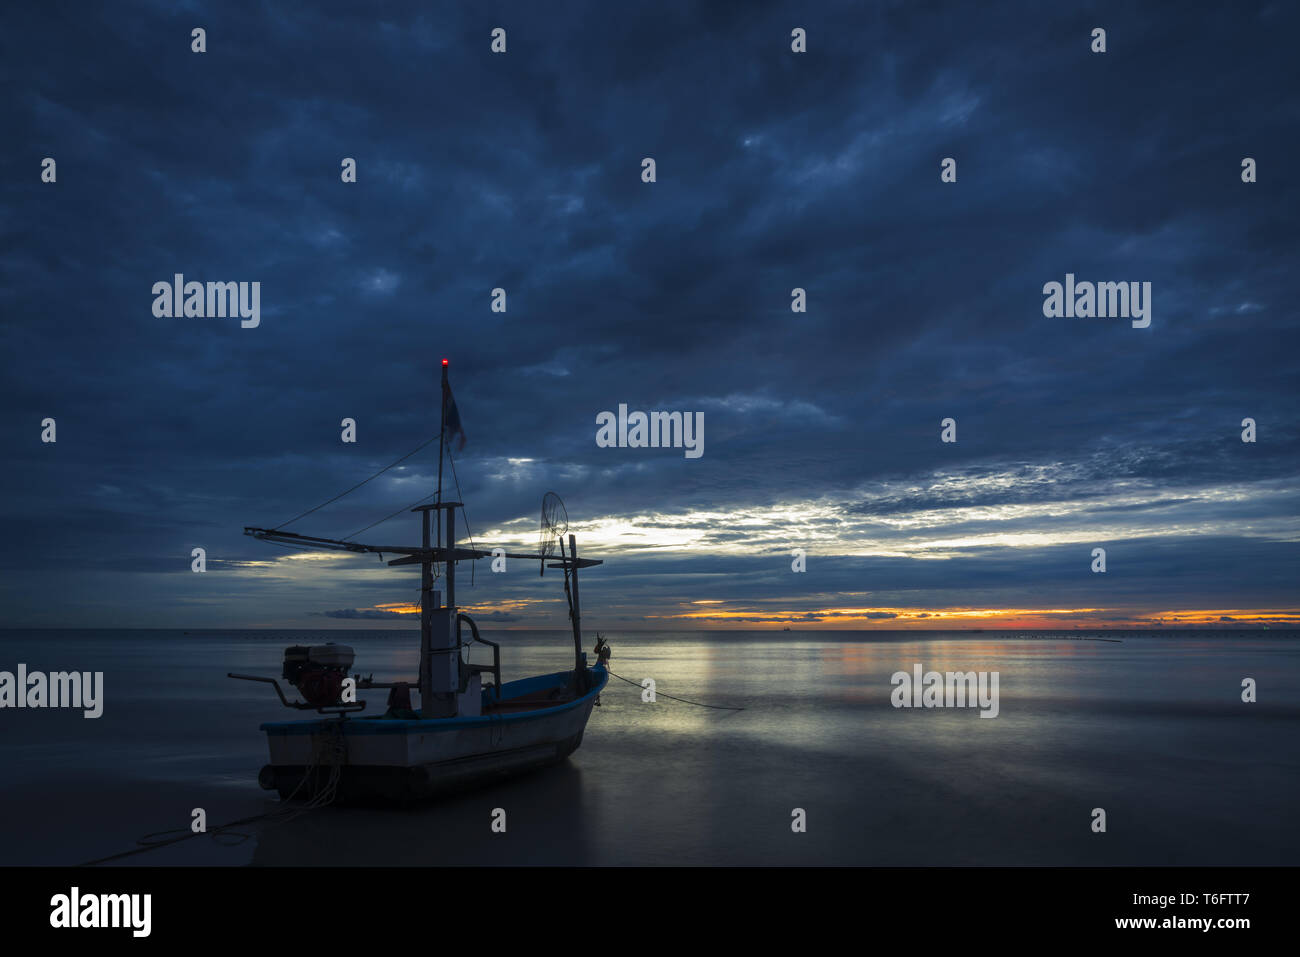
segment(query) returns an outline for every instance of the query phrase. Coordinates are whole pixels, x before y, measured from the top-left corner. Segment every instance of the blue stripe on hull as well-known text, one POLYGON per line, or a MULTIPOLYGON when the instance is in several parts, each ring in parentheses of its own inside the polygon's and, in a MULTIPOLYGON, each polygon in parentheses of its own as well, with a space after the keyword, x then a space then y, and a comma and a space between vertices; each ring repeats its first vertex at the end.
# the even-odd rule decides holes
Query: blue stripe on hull
MULTIPOLYGON (((555 706, 516 713, 421 720, 397 720, 372 717, 350 719, 342 722, 345 735, 423 734, 457 730, 501 723, 510 724, 541 719, 583 706, 601 692, 608 682, 608 672, 599 665, 588 670, 592 685, 582 697, 555 706)), ((506 682, 501 687, 501 698, 503 702, 549 688, 563 686, 572 678, 573 672, 567 671, 506 682)), ((340 723, 337 718, 264 723, 259 727, 269 735, 306 735, 320 732, 325 724, 336 728, 340 723)))

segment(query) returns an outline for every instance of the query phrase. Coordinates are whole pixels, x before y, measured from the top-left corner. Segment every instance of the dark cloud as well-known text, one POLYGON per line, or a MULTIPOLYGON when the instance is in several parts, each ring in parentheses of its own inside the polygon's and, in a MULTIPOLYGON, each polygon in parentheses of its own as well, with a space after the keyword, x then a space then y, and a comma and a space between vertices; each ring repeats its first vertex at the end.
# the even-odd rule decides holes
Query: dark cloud
POLYGON ((489 622, 504 623, 517 622, 523 620, 520 616, 515 615, 498 611, 493 611, 485 614, 479 613, 474 615, 476 620, 489 622))
POLYGON ((394 619, 400 619, 409 620, 413 617, 418 617, 419 612, 399 612, 375 609, 339 609, 320 613, 329 618, 354 620, 358 619, 375 620, 394 619))
MULTIPOLYGON (((448 6, 139 5, 130 14, 34 4, 6 21, 3 184, 0 188, 0 368, 3 372, 0 593, 9 624, 225 625, 308 622, 324 608, 415 600, 414 573, 365 558, 311 566, 241 534, 245 525, 274 526, 361 480, 437 431, 437 360, 446 354, 470 443, 445 479, 467 501, 472 532, 530 541, 543 492, 559 490, 584 541, 609 561, 583 579, 584 604, 620 621, 691 610, 693 600, 771 601, 795 617, 841 607, 1105 607, 1154 616, 1183 607, 1288 609, 1300 567, 1300 392, 1292 361, 1300 342, 1292 279, 1297 255, 1295 12, 1285 4, 1002 6, 681 3, 631 4, 448 6), (1066 275, 1153 283, 1153 324, 1043 318, 1041 286, 1066 275), (192 279, 262 282, 262 325, 153 317, 151 285, 179 271, 192 279), (594 415, 618 406, 705 411, 705 454, 595 447, 594 415), (1106 577, 1081 573, 1095 544, 1109 549, 1106 577), (807 541, 808 575, 790 574, 788 550, 807 541), (1089 31, 1106 25, 1111 52, 1090 54, 1089 31), (791 26, 808 29, 809 54, 789 53, 791 26), (491 55, 488 32, 506 26, 510 52, 491 55), (1240 183, 1241 157, 1259 160, 1259 183, 1240 183), (942 157, 958 158, 958 183, 938 182, 942 157), (208 53, 190 53, 189 29, 207 27, 208 53), (938 442, 940 419, 958 420, 957 444, 938 442), (38 182, 44 156, 57 158, 58 184, 38 182), (358 183, 339 182, 342 157, 358 160, 358 183), (191 548, 207 549, 208 573, 189 572, 191 548), (57 418, 58 443, 38 442, 44 417, 57 418), (640 182, 642 157, 657 158, 658 183, 640 182), (358 421, 356 445, 338 441, 343 417, 358 421), (808 290, 809 312, 790 313, 794 286, 808 290), (1259 442, 1240 442, 1242 418, 1257 420, 1259 442), (488 310, 494 287, 508 290, 508 312, 488 310)), ((429 449, 292 529, 345 536, 433 491, 437 460, 429 449)), ((555 579, 513 573, 475 573, 473 600, 545 599, 513 620, 564 625, 555 579)), ((382 543, 415 542, 415 521, 404 515, 366 533, 382 543)))

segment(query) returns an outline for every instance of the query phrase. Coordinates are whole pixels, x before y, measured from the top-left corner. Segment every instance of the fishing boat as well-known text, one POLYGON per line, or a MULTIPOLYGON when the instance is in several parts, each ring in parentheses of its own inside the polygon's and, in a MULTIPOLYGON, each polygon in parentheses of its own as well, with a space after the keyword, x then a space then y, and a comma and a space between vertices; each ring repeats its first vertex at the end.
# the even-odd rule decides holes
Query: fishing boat
POLYGON ((230 673, 228 677, 271 684, 285 708, 316 711, 323 717, 263 723, 271 759, 258 775, 260 785, 287 800, 299 798, 315 803, 409 803, 562 761, 579 747, 591 712, 608 680, 608 644, 597 634, 594 665, 589 666, 582 639, 578 571, 602 562, 580 556, 561 499, 551 492, 543 500, 538 552, 510 553, 462 547, 457 541, 458 501, 442 501, 442 461, 446 437, 462 431, 448 381, 448 360, 443 360, 437 501, 409 509, 421 516, 421 545, 368 544, 248 526, 244 533, 260 540, 307 549, 395 555, 388 566, 420 565, 421 578, 419 674, 411 679, 385 682, 351 672, 355 659, 354 649, 342 644, 296 645, 285 650, 281 675, 304 699, 290 701, 275 678, 230 673), (540 561, 540 568, 561 570, 572 632, 574 669, 504 681, 499 644, 481 637, 477 623, 455 603, 458 563, 501 557, 540 561), (356 697, 357 690, 387 689, 388 709, 380 715, 363 715, 367 702, 356 697), (475 649, 490 650, 491 662, 473 661, 475 649), (441 566, 442 588, 434 590, 436 566, 441 566), (412 707, 412 691, 419 695, 419 708, 412 707))

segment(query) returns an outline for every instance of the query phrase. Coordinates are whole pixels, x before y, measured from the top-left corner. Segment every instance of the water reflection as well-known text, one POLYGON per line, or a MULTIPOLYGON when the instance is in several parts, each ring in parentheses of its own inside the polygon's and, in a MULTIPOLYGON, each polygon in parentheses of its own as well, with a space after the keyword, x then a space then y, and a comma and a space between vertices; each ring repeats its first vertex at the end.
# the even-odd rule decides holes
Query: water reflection
MULTIPOLYGON (((1290 804, 1300 772, 1300 644, 1283 636, 1128 637, 1123 643, 1018 640, 1005 635, 654 635, 612 632, 614 671, 636 681, 653 676, 660 692, 745 711, 708 711, 665 699, 643 704, 639 688, 612 681, 577 753, 562 765, 413 810, 324 809, 276 826, 253 826, 247 844, 227 849, 205 839, 131 859, 140 864, 767 864, 1032 864, 1293 863, 1300 858, 1300 836, 1290 804), (889 676, 917 664, 939 671, 998 670, 1001 713, 989 721, 972 709, 894 709, 889 676), (1104 805, 1114 826, 1106 841, 1092 840, 1087 812, 1104 805), (1263 692, 1256 706, 1239 702, 1241 677, 1254 676, 1263 692), (789 823, 793 807, 807 810, 809 831, 796 836, 789 823), (495 807, 507 810, 507 834, 490 832, 495 807)), ((0 644, 5 660, 48 671, 73 667, 105 671, 105 712, 96 722, 62 712, 7 711, 0 727, 0 842, 6 863, 71 863, 129 848, 144 832, 187 825, 191 808, 203 806, 214 824, 277 807, 254 782, 267 750, 257 725, 286 715, 265 687, 227 680, 226 671, 278 675, 281 648, 309 636, 229 633, 202 636, 11 632, 0 644), (94 795, 72 814, 49 794, 94 795)), ((565 668, 570 648, 562 634, 501 633, 505 679, 565 668)), ((383 680, 415 675, 413 635, 333 636, 356 647, 358 669, 383 680)))

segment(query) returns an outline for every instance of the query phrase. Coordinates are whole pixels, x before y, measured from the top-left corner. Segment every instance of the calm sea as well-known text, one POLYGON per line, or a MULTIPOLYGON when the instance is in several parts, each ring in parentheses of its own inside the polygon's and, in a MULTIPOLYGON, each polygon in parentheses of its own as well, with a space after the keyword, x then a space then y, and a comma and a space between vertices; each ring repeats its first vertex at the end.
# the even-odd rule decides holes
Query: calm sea
MULTIPOLYGON (((204 836, 127 859, 126 864, 307 865, 399 864, 743 864, 925 865, 1299 864, 1300 831, 1295 810, 1300 774, 1300 632, 1202 632, 1171 634, 1105 632, 1121 641, 1053 640, 1036 633, 609 633, 613 671, 636 681, 654 677, 659 692, 744 711, 707 710, 665 699, 643 704, 639 688, 611 680, 579 751, 562 765, 438 803, 408 810, 323 808, 277 824, 250 824, 237 845, 204 836), (983 720, 976 709, 895 709, 890 703, 892 673, 927 670, 999 672, 999 715, 983 720), (1241 702, 1242 679, 1256 680, 1258 702, 1241 702), (506 834, 489 829, 494 808, 506 809, 506 834), (1106 833, 1092 831, 1094 807, 1106 810, 1106 833), (795 808, 806 812, 807 832, 791 831, 795 808)), ((106 685, 103 717, 86 721, 77 710, 0 710, 0 864, 73 864, 130 849, 146 833, 190 826, 192 808, 204 808, 210 826, 272 810, 279 801, 255 783, 267 756, 260 721, 290 718, 267 686, 227 679, 227 671, 278 676, 283 646, 326 639, 354 645, 357 670, 384 680, 414 675, 419 637, 412 632, 125 631, 0 631, 0 669, 103 671, 106 685)), ((572 644, 561 632, 499 632, 505 680, 566 668, 572 644)))

